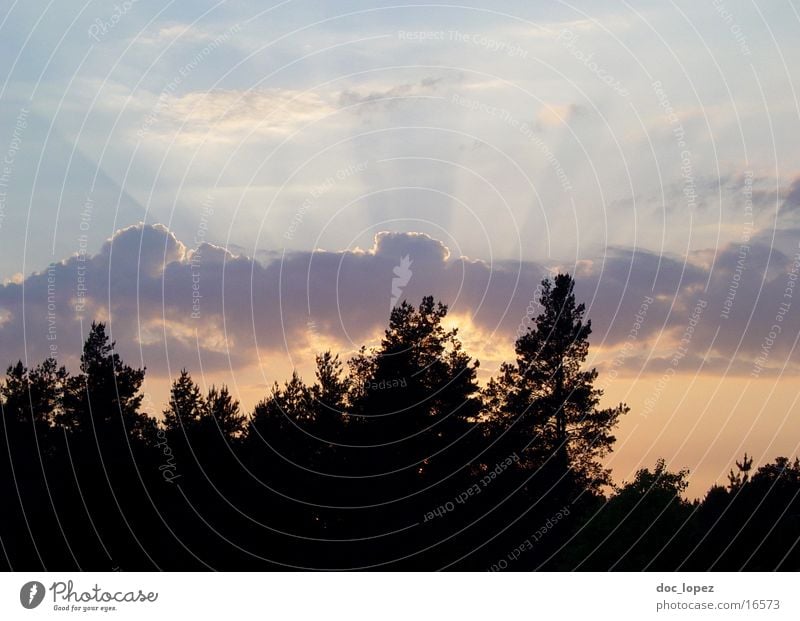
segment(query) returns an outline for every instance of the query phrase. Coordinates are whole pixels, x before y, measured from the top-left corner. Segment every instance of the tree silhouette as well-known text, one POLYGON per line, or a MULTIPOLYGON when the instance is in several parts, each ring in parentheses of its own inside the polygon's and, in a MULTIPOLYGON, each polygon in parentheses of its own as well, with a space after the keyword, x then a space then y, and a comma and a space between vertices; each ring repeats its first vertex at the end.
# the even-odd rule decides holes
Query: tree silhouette
POLYGON ((570 477, 582 488, 596 491, 610 482, 609 471, 603 467, 600 460, 611 450, 615 439, 611 432, 620 417, 630 410, 623 403, 613 408, 599 408, 603 390, 593 387, 598 371, 584 369, 591 331, 591 321, 583 321, 585 310, 584 304, 576 304, 573 279, 568 274, 559 274, 552 281, 545 279, 542 283, 540 302, 542 310, 526 333, 515 342, 516 361, 502 365, 500 375, 490 382, 485 392, 490 422, 512 437, 517 436, 515 444, 523 450, 528 468, 551 470, 559 477, 570 477))
POLYGON ((69 376, 64 366, 58 367, 54 358, 49 358, 32 370, 28 370, 21 361, 8 368, 5 382, 0 390, 4 403, 6 424, 16 427, 18 433, 27 432, 40 439, 42 448, 46 450, 51 448, 48 441, 50 433, 55 424, 63 421, 64 411, 64 396, 69 376))
POLYGON ((239 402, 232 397, 226 385, 224 385, 219 389, 212 385, 205 399, 205 406, 201 420, 213 434, 214 431, 224 439, 228 441, 239 440, 245 431, 246 419, 240 410, 239 402))
POLYGON ((749 473, 752 467, 753 462, 752 457, 748 457, 746 451, 741 462, 736 461, 737 472, 734 473, 732 468, 728 476, 729 482, 729 487, 731 491, 735 491, 739 489, 749 481, 749 473))
POLYGON ((692 513, 692 505, 681 496, 688 486, 688 470, 670 472, 663 459, 659 459, 652 471, 646 468, 638 470, 633 480, 625 484, 595 512, 583 516, 584 523, 578 530, 579 534, 561 561, 571 568, 599 571, 618 570, 675 570, 684 559, 692 529, 687 526, 692 513))
POLYGON ((143 396, 140 391, 145 375, 145 369, 135 369, 125 364, 114 350, 115 344, 107 337, 104 323, 93 322, 83 348, 80 367, 80 374, 71 378, 68 393, 68 401, 65 413, 62 419, 65 425, 72 430, 86 434, 120 434, 126 431, 142 440, 154 431, 153 421, 139 411, 143 396))
POLYGON ((361 466, 365 471, 403 471, 405 481, 399 484, 398 493, 410 493, 432 478, 437 479, 447 472, 464 466, 470 460, 469 432, 480 411, 479 388, 476 377, 479 364, 464 351, 455 327, 448 329, 443 325, 449 309, 429 295, 416 307, 404 301, 392 309, 388 327, 378 347, 369 351, 363 349, 349 361, 351 391, 349 397, 352 413, 359 418, 352 426, 354 442, 374 449, 360 452, 361 466))
POLYGON ((349 404, 348 399, 350 391, 350 380, 345 374, 344 366, 338 355, 333 355, 329 350, 316 356, 316 369, 315 374, 317 382, 311 387, 311 396, 314 402, 314 414, 320 433, 329 440, 334 439, 338 429, 345 422, 342 417, 346 417, 346 410, 349 404))
POLYGON ((176 436, 185 433, 191 434, 197 427, 206 409, 206 402, 199 387, 192 379, 188 371, 184 368, 177 379, 172 383, 168 408, 163 413, 163 423, 167 432, 176 436))

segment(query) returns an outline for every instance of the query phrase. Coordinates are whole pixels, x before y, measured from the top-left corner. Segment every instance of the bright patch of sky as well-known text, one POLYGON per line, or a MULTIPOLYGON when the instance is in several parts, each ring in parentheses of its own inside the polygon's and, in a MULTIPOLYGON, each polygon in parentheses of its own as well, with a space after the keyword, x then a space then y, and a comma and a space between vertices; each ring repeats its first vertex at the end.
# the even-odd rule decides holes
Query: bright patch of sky
POLYGON ((800 110, 796 97, 800 16, 790 2, 710 2, 443 3, 402 6, 389 2, 324 1, 168 3, 130 0, 124 3, 13 3, 0 18, 0 153, 6 158, 0 226, 0 277, 7 280, 84 250, 94 252, 116 230, 141 221, 164 224, 191 247, 205 240, 248 255, 266 256, 284 250, 370 248, 377 231, 422 232, 444 242, 455 254, 476 258, 566 262, 603 256, 610 247, 638 248, 681 256, 738 240, 747 221, 745 192, 752 178, 755 230, 797 226, 790 185, 800 174, 796 139, 800 132, 800 110))

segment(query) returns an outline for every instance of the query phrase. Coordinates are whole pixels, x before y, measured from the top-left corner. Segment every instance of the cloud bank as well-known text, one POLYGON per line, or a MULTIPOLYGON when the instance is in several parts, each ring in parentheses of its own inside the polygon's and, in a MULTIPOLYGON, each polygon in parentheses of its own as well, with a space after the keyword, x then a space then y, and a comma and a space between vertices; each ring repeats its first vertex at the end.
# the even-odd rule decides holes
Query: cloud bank
POLYGON ((74 366, 90 321, 107 320, 122 355, 158 374, 200 361, 205 370, 245 367, 276 356, 293 360, 323 347, 348 352, 375 338, 386 325, 399 269, 405 271, 399 298, 415 303, 429 293, 449 305, 456 321, 472 332, 470 341, 504 345, 507 350, 537 312, 537 287, 543 278, 557 270, 573 272, 577 280, 577 294, 593 323, 593 363, 618 373, 698 372, 760 376, 777 373, 797 373, 800 361, 795 345, 800 328, 800 292, 795 288, 800 271, 799 230, 782 231, 779 237, 760 232, 743 243, 726 245, 717 252, 695 252, 684 258, 616 248, 597 258, 572 265, 546 265, 527 262, 488 262, 455 255, 440 241, 420 233, 378 233, 371 248, 330 251, 262 253, 270 259, 258 260, 205 242, 191 250, 163 225, 139 225, 120 230, 95 254, 76 254, 30 276, 0 285, 0 346, 8 363, 19 358, 32 365, 51 354, 74 366))

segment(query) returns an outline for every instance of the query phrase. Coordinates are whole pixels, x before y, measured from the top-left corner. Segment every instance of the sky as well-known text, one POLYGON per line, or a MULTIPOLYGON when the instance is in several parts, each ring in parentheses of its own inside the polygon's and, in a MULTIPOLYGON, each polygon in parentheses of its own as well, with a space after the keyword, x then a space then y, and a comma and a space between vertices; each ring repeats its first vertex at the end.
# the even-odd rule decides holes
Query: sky
POLYGON ((226 382, 248 408, 294 369, 311 380, 313 353, 329 348, 345 356, 379 338, 393 302, 434 294, 448 304, 468 350, 480 360, 483 382, 512 354, 513 341, 536 311, 537 284, 559 270, 573 273, 593 324, 591 359, 609 403, 629 403, 610 465, 621 482, 662 456, 673 469, 690 468, 693 494, 724 477, 745 448, 761 463, 798 452, 800 421, 797 397, 800 321, 800 198, 799 7, 792 1, 624 2, 452 2, 422 3, 322 1, 168 3, 130 0, 123 2, 8 2, 0 11, 0 345, 5 358, 34 364, 51 354, 72 368, 91 320, 106 320, 126 360, 148 368, 146 405, 158 413, 171 379, 185 366, 204 384, 226 382))

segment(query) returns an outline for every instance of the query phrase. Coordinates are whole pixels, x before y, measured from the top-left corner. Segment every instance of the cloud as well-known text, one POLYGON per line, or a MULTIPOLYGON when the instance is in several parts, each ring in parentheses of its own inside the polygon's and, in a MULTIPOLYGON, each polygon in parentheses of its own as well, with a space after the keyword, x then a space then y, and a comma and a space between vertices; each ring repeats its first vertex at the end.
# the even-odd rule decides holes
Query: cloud
MULTIPOLYGON (((794 341, 800 329, 800 301, 796 300, 795 285, 800 275, 800 254, 795 240, 793 252, 789 255, 776 248, 762 234, 739 244, 727 244, 712 254, 714 261, 709 266, 706 252, 692 252, 685 260, 649 254, 620 253, 604 266, 606 274, 601 275, 595 270, 587 279, 603 289, 589 313, 604 331, 602 340, 593 342, 614 351, 630 339, 634 347, 619 366, 636 372, 661 373, 670 365, 674 371, 759 376, 782 373, 794 374, 800 371, 800 359, 794 341), (642 305, 648 301, 644 319, 640 322, 642 305)), ((796 240, 800 231, 783 231, 796 240)))
POLYGON ((502 331, 509 317, 507 297, 531 291, 544 272, 531 266, 499 264, 494 270, 484 262, 452 257, 445 244, 421 233, 378 233, 371 248, 340 251, 289 252, 263 263, 206 243, 191 251, 162 225, 138 225, 119 230, 95 255, 75 255, 25 279, 0 285, 0 347, 9 360, 20 358, 33 364, 52 353, 74 365, 91 319, 107 320, 123 355, 156 373, 202 360, 204 370, 251 365, 262 355, 275 356, 306 349, 321 340, 350 351, 380 332, 387 322, 395 270, 406 255, 411 259, 411 274, 399 297, 416 303, 429 293, 453 305, 456 313, 468 314, 481 329, 502 331))
POLYGON ((794 212, 800 209, 800 176, 797 176, 792 182, 785 197, 782 209, 784 211, 794 212))
POLYGON ((154 45, 173 44, 179 41, 182 43, 196 43, 212 41, 217 37, 224 36, 226 31, 221 31, 217 32, 194 24, 177 22, 158 25, 158 27, 151 32, 138 33, 136 40, 139 44, 154 45))
POLYGON ((163 118, 163 122, 155 126, 169 133, 177 129, 181 140, 203 140, 215 142, 236 142, 252 132, 259 134, 287 134, 309 123, 331 114, 335 110, 321 96, 313 92, 277 88, 253 90, 216 90, 205 92, 194 91, 177 95, 162 95, 156 109, 163 118))
MULTIPOLYGON (((125 358, 157 374, 200 362, 205 370, 246 367, 260 360, 309 352, 324 345, 347 353, 379 334, 386 324, 398 267, 406 256, 411 260, 398 297, 416 303, 429 293, 448 304, 458 323, 473 331, 466 340, 488 343, 483 352, 507 352, 537 312, 537 284, 554 270, 568 270, 576 275, 578 299, 585 302, 593 325, 592 345, 602 369, 616 360, 616 367, 630 372, 659 373, 671 363, 679 371, 747 374, 760 367, 759 374, 799 371, 800 361, 793 342, 800 329, 800 301, 794 299, 800 255, 781 253, 759 238, 720 249, 712 266, 696 254, 684 258, 616 248, 602 257, 575 265, 543 265, 527 262, 487 262, 453 255, 442 242, 422 233, 381 232, 370 248, 339 251, 287 252, 262 262, 206 242, 191 251, 163 225, 136 225, 118 231, 95 255, 74 255, 24 279, 0 284, 0 347, 9 362, 18 358, 33 364, 52 354, 74 365, 91 319, 107 320, 125 358), (619 358, 630 340, 636 346, 619 358)), ((787 233, 797 239, 800 230, 787 233)))
POLYGON ((427 94, 434 92, 442 82, 443 78, 426 77, 417 82, 401 84, 377 90, 371 90, 367 92, 354 88, 341 91, 338 98, 338 102, 341 107, 358 106, 382 102, 386 105, 393 105, 397 99, 427 94))

